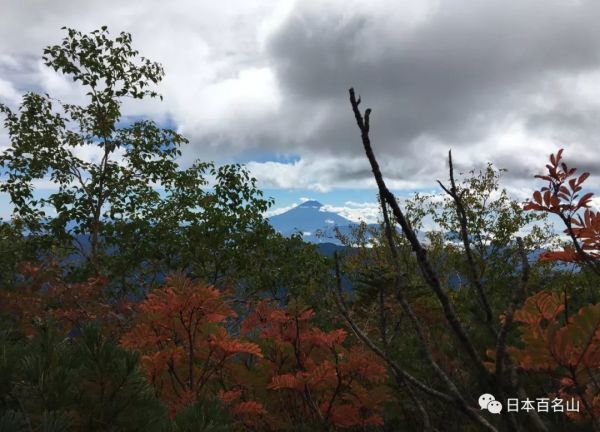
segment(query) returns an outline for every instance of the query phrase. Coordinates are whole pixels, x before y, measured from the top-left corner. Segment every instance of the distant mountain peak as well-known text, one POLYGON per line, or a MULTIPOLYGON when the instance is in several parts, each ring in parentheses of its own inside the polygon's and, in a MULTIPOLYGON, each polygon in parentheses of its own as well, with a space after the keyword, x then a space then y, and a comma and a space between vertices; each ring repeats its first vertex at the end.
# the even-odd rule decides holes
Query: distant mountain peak
POLYGON ((304 240, 313 243, 329 243, 340 244, 340 242, 335 236, 336 232, 333 230, 339 230, 345 235, 349 235, 351 231, 357 224, 341 215, 337 213, 330 211, 321 203, 315 200, 308 200, 285 212, 268 218, 270 223, 276 231, 286 236, 298 233, 301 234, 304 240))
POLYGON ((316 208, 320 209, 324 205, 319 202, 315 200, 309 200, 304 202, 297 207, 302 208, 316 208))

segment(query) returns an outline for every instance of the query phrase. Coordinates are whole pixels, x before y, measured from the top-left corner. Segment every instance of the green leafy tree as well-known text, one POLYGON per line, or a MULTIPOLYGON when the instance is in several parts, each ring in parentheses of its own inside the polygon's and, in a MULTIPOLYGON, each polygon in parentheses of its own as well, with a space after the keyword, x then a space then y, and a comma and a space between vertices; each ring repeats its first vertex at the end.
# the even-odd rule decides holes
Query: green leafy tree
MULTIPOLYGON (((43 56, 45 65, 69 77, 84 88, 87 100, 85 105, 67 103, 42 94, 26 93, 17 112, 0 103, 11 146, 0 155, 0 191, 8 194, 14 208, 11 226, 2 226, 3 237, 24 232, 28 238, 43 240, 44 252, 37 252, 37 257, 57 257, 70 267, 70 277, 80 281, 100 272, 110 280, 110 288, 119 293, 151 286, 172 270, 182 270, 213 283, 221 284, 246 279, 241 285, 264 289, 256 273, 256 259, 262 256, 262 264, 269 265, 273 260, 263 250, 270 249, 271 241, 283 242, 262 216, 273 202, 265 198, 246 169, 239 165, 215 166, 211 163, 197 162, 182 170, 177 161, 186 139, 172 129, 164 128, 149 120, 132 120, 123 116, 122 106, 125 99, 143 99, 160 97, 155 87, 165 75, 160 65, 143 57, 133 48, 131 34, 122 33, 113 39, 105 26, 87 35, 69 28, 61 44, 46 48, 43 56), (57 190, 44 197, 34 189, 34 181, 49 179, 57 190), (80 154, 90 149, 99 156, 95 159, 84 159, 80 154)), ((3 268, 2 277, 11 281, 15 275, 3 268)))
POLYGON ((87 35, 67 28, 67 35, 61 44, 45 48, 44 64, 70 77, 85 88, 88 104, 83 106, 61 102, 46 95, 26 93, 16 114, 7 105, 0 105, 0 109, 5 115, 4 124, 9 134, 11 145, 0 157, 6 181, 2 183, 0 190, 9 194, 16 218, 23 221, 32 233, 46 230, 70 248, 72 235, 89 234, 89 249, 81 246, 78 252, 85 256, 94 271, 99 272, 102 252, 101 244, 105 225, 120 220, 135 221, 153 210, 161 195, 153 185, 172 188, 180 177, 174 158, 180 154, 179 146, 187 141, 173 130, 160 128, 153 121, 139 121, 127 126, 123 125, 121 108, 124 98, 144 99, 159 96, 152 87, 163 78, 163 70, 160 65, 142 57, 131 47, 131 35, 122 33, 114 39, 109 38, 108 30, 104 27, 87 35), (34 195, 33 180, 50 178, 59 189, 45 198, 34 195), (99 160, 87 161, 79 156, 81 149, 87 147, 99 151, 99 160))

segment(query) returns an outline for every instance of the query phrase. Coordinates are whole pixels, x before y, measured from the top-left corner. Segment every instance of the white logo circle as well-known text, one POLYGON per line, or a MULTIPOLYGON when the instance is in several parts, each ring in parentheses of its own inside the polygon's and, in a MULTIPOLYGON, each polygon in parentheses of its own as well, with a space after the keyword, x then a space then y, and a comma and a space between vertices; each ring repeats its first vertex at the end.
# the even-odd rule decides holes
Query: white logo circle
POLYGON ((493 414, 498 414, 502 411, 503 407, 501 403, 499 401, 493 400, 488 403, 487 408, 488 411, 493 414))
POLYGON ((492 394, 484 393, 479 397, 478 402, 482 410, 487 409, 487 407, 490 402, 495 400, 495 398, 492 394))

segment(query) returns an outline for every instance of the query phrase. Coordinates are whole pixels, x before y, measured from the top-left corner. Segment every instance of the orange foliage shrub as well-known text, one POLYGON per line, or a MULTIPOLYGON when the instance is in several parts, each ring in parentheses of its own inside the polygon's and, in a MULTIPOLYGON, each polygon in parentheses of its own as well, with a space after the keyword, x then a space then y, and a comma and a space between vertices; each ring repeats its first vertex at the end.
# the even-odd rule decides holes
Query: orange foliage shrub
POLYGON ((173 276, 168 279, 164 287, 156 289, 134 308, 137 313, 131 329, 121 337, 122 346, 141 352, 141 364, 160 397, 168 402, 173 413, 182 407, 196 400, 210 388, 215 391, 215 384, 224 379, 231 364, 241 355, 262 356, 259 345, 229 335, 224 326, 227 319, 237 316, 219 289, 193 281, 181 276, 173 276))
POLYGON ((540 291, 526 300, 522 308, 515 313, 514 320, 521 323, 521 340, 523 348, 508 347, 508 351, 518 367, 526 370, 550 373, 559 385, 558 396, 564 399, 574 398, 582 403, 582 413, 572 412, 566 413, 576 419, 600 415, 600 395, 598 391, 597 375, 600 371, 600 304, 586 306, 580 309, 576 315, 561 317, 565 309, 564 296, 540 291))
POLYGON ((53 262, 36 264, 23 262, 20 266, 19 271, 23 279, 14 290, 0 290, 0 303, 2 310, 19 323, 26 334, 32 334, 34 320, 39 319, 51 318, 58 322, 67 331, 77 328, 84 321, 100 321, 106 329, 112 332, 118 332, 119 327, 123 324, 124 314, 127 310, 127 304, 122 302, 109 302, 103 291, 107 281, 101 277, 93 278, 81 283, 67 283, 62 278, 62 271, 59 265, 53 262))
POLYGON ((52 317, 70 331, 89 319, 98 321, 114 335, 119 335, 122 346, 140 352, 140 365, 159 396, 168 403, 172 414, 199 399, 217 397, 225 404, 244 429, 257 431, 280 430, 301 424, 327 429, 378 426, 383 424, 382 412, 384 403, 389 400, 386 369, 372 353, 349 343, 345 329, 325 331, 312 324, 315 314, 311 309, 292 304, 286 309, 273 306, 265 301, 256 304, 242 322, 239 336, 235 335, 233 318, 238 317, 225 293, 215 288, 177 275, 169 277, 164 286, 153 290, 142 302, 122 304, 110 301, 104 295, 105 280, 101 278, 91 279, 85 283, 69 284, 61 280, 60 270, 57 266, 39 267, 23 263, 22 272, 25 278, 16 291, 3 291, 1 301, 4 309, 30 330, 33 317, 52 317))
POLYGON ((131 329, 121 337, 122 345, 141 353, 141 364, 160 397, 168 402, 173 414, 182 407, 196 400, 217 395, 245 430, 281 430, 297 424, 318 424, 325 427, 349 428, 357 426, 382 425, 382 404, 387 401, 386 370, 374 355, 355 346, 344 346, 348 334, 343 330, 324 331, 310 324, 314 311, 294 305, 287 310, 271 306, 266 302, 260 302, 242 322, 241 331, 243 337, 233 336, 230 319, 237 315, 221 290, 178 276, 170 278, 164 287, 155 290, 134 308, 136 315, 131 329))
MULTIPOLYGON (((384 424, 381 415, 384 402, 389 399, 385 382, 387 375, 386 369, 373 354, 355 346, 345 347, 347 335, 345 330, 324 331, 310 324, 315 312, 294 303, 285 310, 261 301, 243 322, 242 333, 257 337, 264 356, 256 362, 251 369, 240 368, 234 377, 236 384, 231 391, 219 393, 223 403, 232 404, 244 397, 258 400, 262 405, 251 412, 246 411, 242 420, 247 428, 257 430, 277 430, 300 424, 317 425, 324 430, 331 427, 348 428, 384 424)), ((232 411, 239 414, 241 402, 232 411)))

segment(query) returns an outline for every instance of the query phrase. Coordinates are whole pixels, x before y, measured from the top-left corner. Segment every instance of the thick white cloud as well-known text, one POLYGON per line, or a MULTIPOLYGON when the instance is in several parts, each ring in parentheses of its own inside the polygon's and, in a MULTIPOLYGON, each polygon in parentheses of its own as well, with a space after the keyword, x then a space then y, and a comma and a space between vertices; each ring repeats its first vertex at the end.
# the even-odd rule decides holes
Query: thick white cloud
MULTIPOLYGON (((257 178, 261 187, 266 188, 297 189, 306 189, 321 192, 326 192, 335 188, 356 189, 376 189, 367 160, 362 156, 336 156, 328 155, 310 155, 289 163, 271 161, 265 162, 250 162, 246 164, 253 176, 257 178)), ((431 184, 435 177, 425 176, 406 179, 402 177, 401 168, 411 169, 410 162, 399 158, 387 158, 379 163, 383 171, 388 173, 387 184, 393 189, 412 189, 421 188, 431 184)), ((427 173, 430 166, 423 168, 417 168, 417 171, 427 173)), ((443 155, 437 162, 444 168, 443 155)), ((430 170, 428 174, 435 175, 435 171, 430 170)))
POLYGON ((321 210, 336 213, 352 221, 356 222, 377 223, 380 215, 380 205, 376 202, 363 202, 359 203, 351 201, 346 201, 343 206, 324 205, 321 210))
MULTIPOLYGON (((380 211, 379 203, 375 202, 359 202, 347 201, 342 205, 332 205, 326 204, 322 206, 320 210, 323 211, 336 213, 354 222, 378 223, 380 211)), ((302 197, 299 201, 288 206, 279 207, 271 210, 265 213, 265 217, 272 217, 286 212, 296 207, 306 201, 311 199, 302 197)), ((325 223, 334 223, 334 221, 326 218, 325 223)))
POLYGON ((368 168, 362 158, 342 159, 329 156, 328 157, 304 158, 291 163, 273 162, 248 162, 247 167, 258 180, 260 186, 264 188, 301 189, 308 189, 323 192, 329 191, 333 187, 360 187, 369 186, 362 178, 352 179, 352 175, 345 175, 344 172, 361 172, 368 168), (347 180, 340 180, 344 175, 347 180))
POLYGON ((0 78, 0 98, 5 100, 9 103, 15 104, 19 101, 21 96, 14 87, 12 83, 4 79, 0 78))
POLYGON ((230 155, 241 147, 251 145, 244 141, 244 136, 266 131, 268 120, 274 116, 281 102, 275 76, 259 49, 260 40, 290 1, 261 0, 206 2, 189 1, 163 2, 157 0, 125 2, 115 0, 74 2, 63 0, 50 3, 38 1, 26 2, 2 0, 0 25, 0 100, 15 106, 18 93, 30 89, 47 92, 70 102, 81 102, 81 90, 69 80, 42 66, 40 59, 44 46, 59 42, 65 33, 59 28, 66 25, 86 32, 106 24, 114 35, 123 30, 132 33, 135 47, 145 56, 163 64, 167 75, 159 87, 166 101, 126 102, 125 113, 135 115, 149 115, 160 120, 171 119, 179 128, 197 141, 197 146, 187 155, 214 158, 224 151, 230 155), (207 139, 213 145, 204 145, 207 139))

